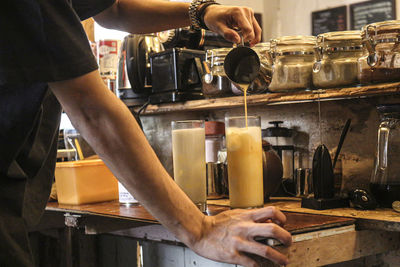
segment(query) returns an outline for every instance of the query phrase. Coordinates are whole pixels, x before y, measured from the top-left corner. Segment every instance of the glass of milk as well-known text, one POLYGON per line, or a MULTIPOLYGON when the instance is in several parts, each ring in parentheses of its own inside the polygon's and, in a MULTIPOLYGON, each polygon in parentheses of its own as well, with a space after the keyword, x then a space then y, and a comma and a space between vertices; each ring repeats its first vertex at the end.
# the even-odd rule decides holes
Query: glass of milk
POLYGON ((173 158, 174 180, 187 195, 199 208, 202 212, 206 212, 206 174, 205 151, 205 135, 204 120, 186 120, 184 121, 172 121, 172 136, 173 158))
POLYGON ((226 142, 227 152, 230 208, 251 208, 262 207, 264 203, 263 188, 263 174, 262 151, 262 142, 260 117, 256 116, 247 116, 247 127, 245 117, 228 117, 225 119, 226 131, 226 142))

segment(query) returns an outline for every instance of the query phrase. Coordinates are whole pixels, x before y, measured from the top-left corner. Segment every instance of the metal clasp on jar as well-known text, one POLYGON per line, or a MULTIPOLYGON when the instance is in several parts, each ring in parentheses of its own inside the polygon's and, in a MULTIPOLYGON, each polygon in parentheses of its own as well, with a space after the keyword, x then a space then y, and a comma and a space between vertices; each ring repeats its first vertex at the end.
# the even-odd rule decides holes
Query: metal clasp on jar
POLYGON ((372 25, 368 25, 365 30, 365 38, 363 38, 363 43, 366 48, 367 49, 369 54, 367 58, 367 62, 369 66, 373 67, 377 64, 378 60, 378 56, 375 49, 377 43, 374 38, 375 37, 377 36, 377 30, 376 26, 372 25), (374 37, 369 35, 370 30, 368 29, 373 28, 373 30, 375 33, 374 37))
POLYGON ((324 43, 324 36, 319 35, 317 38, 316 45, 314 49, 315 51, 315 58, 316 60, 313 65, 313 71, 314 73, 318 73, 321 70, 322 66, 323 49, 324 43))

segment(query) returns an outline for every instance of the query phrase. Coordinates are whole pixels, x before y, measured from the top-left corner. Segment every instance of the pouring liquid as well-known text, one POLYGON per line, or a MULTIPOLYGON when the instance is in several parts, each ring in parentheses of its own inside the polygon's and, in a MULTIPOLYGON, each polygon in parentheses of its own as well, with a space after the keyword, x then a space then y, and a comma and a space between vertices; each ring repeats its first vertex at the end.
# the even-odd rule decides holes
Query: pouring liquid
POLYGON ((243 89, 244 97, 244 106, 245 116, 245 120, 246 128, 248 128, 247 109, 247 91, 250 84, 239 84, 239 86, 243 89))
POLYGON ((244 102, 245 124, 245 128, 236 127, 228 128, 226 133, 228 160, 228 171, 230 203, 231 208, 247 208, 262 207, 264 202, 263 185, 262 149, 261 138, 261 130, 260 126, 248 126, 247 98, 247 92, 250 85, 258 75, 259 69, 259 62, 257 54, 253 52, 249 55, 247 50, 247 55, 242 55, 239 60, 234 66, 233 71, 229 77, 233 81, 243 90, 244 102))

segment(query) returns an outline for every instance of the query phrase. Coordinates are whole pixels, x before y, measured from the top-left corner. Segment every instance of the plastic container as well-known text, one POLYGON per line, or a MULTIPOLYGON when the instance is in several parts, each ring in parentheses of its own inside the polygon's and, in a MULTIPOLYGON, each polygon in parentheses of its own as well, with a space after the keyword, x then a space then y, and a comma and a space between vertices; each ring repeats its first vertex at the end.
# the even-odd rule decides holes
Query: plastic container
POLYGON ((114 200, 118 199, 118 182, 111 172, 106 166, 103 161, 99 159, 87 160, 67 162, 58 162, 56 165, 55 175, 58 201, 61 204, 70 204, 75 205, 114 200))

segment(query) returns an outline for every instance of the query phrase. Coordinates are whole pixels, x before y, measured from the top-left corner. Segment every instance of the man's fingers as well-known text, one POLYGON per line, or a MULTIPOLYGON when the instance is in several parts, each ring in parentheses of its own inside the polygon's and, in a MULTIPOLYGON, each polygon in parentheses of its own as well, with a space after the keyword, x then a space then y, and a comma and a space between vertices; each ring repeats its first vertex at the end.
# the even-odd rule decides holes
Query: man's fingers
POLYGON ((221 35, 227 40, 233 43, 240 43, 241 39, 239 34, 236 30, 226 27, 228 26, 222 25, 221 24, 219 34, 221 35))
POLYGON ((254 14, 252 17, 253 23, 252 23, 254 31, 255 38, 251 41, 251 46, 253 46, 261 41, 261 38, 262 30, 260 26, 254 16, 254 14))
POLYGON ((238 247, 237 248, 239 251, 257 255, 270 260, 276 263, 281 265, 285 265, 289 263, 288 258, 284 255, 280 253, 276 250, 269 246, 264 245, 260 243, 253 241, 242 240, 242 242, 238 243, 238 247))
POLYGON ((277 224, 284 225, 286 221, 286 217, 278 208, 271 206, 267 207, 265 207, 260 209, 256 209, 250 212, 250 215, 252 219, 256 222, 264 222, 268 220, 269 219, 275 222, 280 222, 277 224))
POLYGON ((266 237, 273 238, 278 240, 283 244, 287 246, 291 245, 292 241, 292 238, 290 233, 281 227, 273 223, 259 223, 249 227, 248 235, 253 238, 256 237, 266 237))
POLYGON ((249 19, 243 11, 240 15, 237 15, 236 20, 237 26, 240 30, 242 35, 245 42, 251 41, 256 38, 255 37, 252 20, 249 19))

